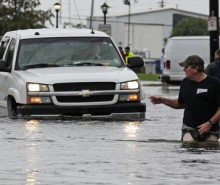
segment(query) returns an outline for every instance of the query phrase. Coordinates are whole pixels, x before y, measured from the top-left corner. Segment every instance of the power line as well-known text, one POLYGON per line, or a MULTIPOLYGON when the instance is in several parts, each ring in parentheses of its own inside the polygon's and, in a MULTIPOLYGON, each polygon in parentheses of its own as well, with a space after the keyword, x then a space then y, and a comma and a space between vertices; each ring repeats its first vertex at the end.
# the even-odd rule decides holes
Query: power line
POLYGON ((77 5, 75 1, 75 0, 74 1, 74 3, 78 17, 81 25, 82 25, 82 23, 80 15, 78 10, 77 5))

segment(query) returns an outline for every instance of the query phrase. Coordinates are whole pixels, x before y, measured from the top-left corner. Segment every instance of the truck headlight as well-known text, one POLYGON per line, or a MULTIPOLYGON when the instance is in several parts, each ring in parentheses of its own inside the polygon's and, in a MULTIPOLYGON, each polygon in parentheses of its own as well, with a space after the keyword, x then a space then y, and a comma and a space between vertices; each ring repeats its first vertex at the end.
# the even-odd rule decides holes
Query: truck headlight
POLYGON ((32 97, 28 96, 27 99, 27 103, 30 104, 50 104, 51 102, 51 98, 49 97, 32 97))
POLYGON ((124 90, 138 89, 139 88, 139 84, 138 81, 127 81, 129 82, 125 82, 121 83, 121 89, 124 90))
MULTIPOLYGON (((51 98, 47 96, 27 96, 27 103, 30 104, 50 104, 51 102, 51 98)), ((27 92, 49 92, 49 88, 48 85, 35 83, 27 83, 27 92)))
MULTIPOLYGON (((133 93, 129 94, 124 94, 119 96, 119 101, 123 102, 140 101, 140 93, 135 94, 133 93)), ((121 90, 130 90, 139 89, 139 82, 137 81, 127 81, 129 82, 125 82, 121 83, 121 87, 120 85, 121 90)))
POLYGON ((127 95, 120 95, 119 97, 119 101, 122 102, 129 102, 136 101, 134 102, 140 101, 140 95, 138 94, 129 94, 127 95))
POLYGON ((27 83, 27 91, 30 92, 45 92, 49 91, 49 89, 48 85, 35 83, 27 83))

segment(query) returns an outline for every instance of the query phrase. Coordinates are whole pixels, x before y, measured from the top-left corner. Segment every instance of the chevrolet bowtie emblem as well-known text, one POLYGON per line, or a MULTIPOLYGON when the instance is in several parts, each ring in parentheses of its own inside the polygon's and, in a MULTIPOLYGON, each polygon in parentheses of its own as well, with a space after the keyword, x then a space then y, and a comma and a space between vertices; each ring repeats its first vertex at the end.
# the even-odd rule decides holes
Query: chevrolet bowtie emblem
POLYGON ((82 90, 80 93, 81 96, 85 97, 89 97, 91 95, 93 95, 91 94, 93 93, 88 90, 82 90))

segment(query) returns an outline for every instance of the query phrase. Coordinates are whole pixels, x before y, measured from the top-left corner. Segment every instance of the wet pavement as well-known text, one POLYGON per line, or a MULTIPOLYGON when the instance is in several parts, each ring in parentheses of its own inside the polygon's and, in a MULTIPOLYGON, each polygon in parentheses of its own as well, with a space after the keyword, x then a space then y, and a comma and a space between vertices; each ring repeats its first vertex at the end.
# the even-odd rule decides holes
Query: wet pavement
POLYGON ((0 108, 0 146, 1 150, 0 157, 1 164, 0 169, 0 184, 3 185, 166 185, 199 185, 204 184, 215 185, 219 184, 220 178, 219 174, 220 168, 220 148, 218 144, 197 145, 185 145, 180 142, 181 134, 180 130, 183 110, 175 110, 162 105, 153 105, 148 101, 148 97, 153 94, 176 97, 178 93, 178 87, 144 86, 146 94, 147 105, 146 120, 141 122, 86 120, 73 120, 69 119, 63 120, 25 120, 21 119, 13 120, 8 119, 5 109, 0 108))

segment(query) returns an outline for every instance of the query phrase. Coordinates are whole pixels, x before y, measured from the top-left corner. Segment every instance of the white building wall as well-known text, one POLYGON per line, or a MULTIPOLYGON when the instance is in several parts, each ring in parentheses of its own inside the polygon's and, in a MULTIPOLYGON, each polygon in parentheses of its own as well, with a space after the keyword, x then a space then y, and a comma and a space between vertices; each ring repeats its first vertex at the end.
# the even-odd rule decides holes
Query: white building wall
MULTIPOLYGON (((135 51, 149 51, 150 53, 149 57, 152 58, 158 58, 161 54, 161 50, 163 47, 163 27, 159 25, 152 25, 136 24, 132 24, 130 30, 130 45, 132 50, 135 51)), ((126 43, 128 43, 128 33, 126 30, 124 37, 125 44, 126 43)), ((127 31, 127 29, 128 25, 126 24, 125 26, 127 31)))
MULTIPOLYGON (((134 14, 133 12, 130 16, 130 40, 128 44, 128 16, 129 15, 123 15, 111 17, 107 16, 107 24, 111 24, 111 35, 113 39, 118 46, 126 47, 128 45, 130 46, 132 50, 139 49, 141 50, 148 49, 150 50, 150 57, 155 58, 160 58, 162 48, 164 47, 164 39, 169 37, 171 33, 173 26, 173 14, 179 14, 189 16, 202 18, 207 19, 207 15, 199 14, 180 10, 170 8, 172 9, 162 9, 154 11, 150 11, 134 14)), ((94 29, 98 29, 98 25, 103 23, 103 17, 94 17, 93 26, 94 29)))

